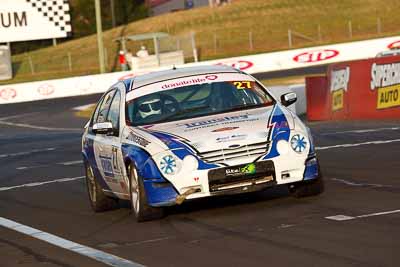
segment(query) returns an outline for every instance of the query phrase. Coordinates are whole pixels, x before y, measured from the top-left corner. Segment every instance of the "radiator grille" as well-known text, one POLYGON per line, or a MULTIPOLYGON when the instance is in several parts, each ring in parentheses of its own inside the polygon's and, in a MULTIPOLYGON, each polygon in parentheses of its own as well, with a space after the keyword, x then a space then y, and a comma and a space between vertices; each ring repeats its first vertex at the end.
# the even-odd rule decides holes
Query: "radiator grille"
POLYGON ((264 154, 268 151, 269 146, 270 142, 259 142, 261 143, 256 143, 244 145, 236 148, 231 148, 209 151, 198 154, 201 159, 205 162, 210 163, 222 163, 229 160, 242 159, 249 158, 253 158, 256 156, 260 156, 264 154))

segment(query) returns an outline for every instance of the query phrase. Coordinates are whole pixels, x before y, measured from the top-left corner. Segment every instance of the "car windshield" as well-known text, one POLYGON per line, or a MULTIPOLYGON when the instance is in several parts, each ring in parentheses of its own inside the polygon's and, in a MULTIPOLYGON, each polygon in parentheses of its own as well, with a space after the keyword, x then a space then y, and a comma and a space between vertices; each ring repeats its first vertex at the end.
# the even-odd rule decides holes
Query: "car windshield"
POLYGON ((254 81, 240 81, 226 81, 205 83, 185 86, 167 90, 160 90, 134 99, 126 104, 126 114, 130 125, 136 126, 161 123, 165 122, 174 121, 234 111, 268 106, 274 104, 273 98, 259 85, 254 81))

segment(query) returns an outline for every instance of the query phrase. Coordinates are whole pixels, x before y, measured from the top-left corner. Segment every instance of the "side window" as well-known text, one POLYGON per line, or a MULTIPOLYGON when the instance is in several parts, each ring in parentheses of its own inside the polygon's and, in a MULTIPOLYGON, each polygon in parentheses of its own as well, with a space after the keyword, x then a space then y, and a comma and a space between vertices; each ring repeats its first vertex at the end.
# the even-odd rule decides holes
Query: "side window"
POLYGON ((98 116, 94 118, 94 122, 97 123, 107 122, 106 121, 107 116, 112 100, 115 93, 115 90, 113 90, 105 95, 104 98, 104 99, 100 106, 98 114, 95 114, 98 116))
POLYGON ((92 116, 91 123, 91 125, 95 123, 98 116, 99 111, 101 106, 104 99, 105 98, 101 98, 97 105, 95 110, 92 116))
POLYGON ((119 91, 118 90, 115 94, 115 95, 110 106, 110 109, 108 113, 107 120, 108 121, 112 123, 114 129, 119 129, 119 125, 120 109, 120 104, 121 96, 119 91))

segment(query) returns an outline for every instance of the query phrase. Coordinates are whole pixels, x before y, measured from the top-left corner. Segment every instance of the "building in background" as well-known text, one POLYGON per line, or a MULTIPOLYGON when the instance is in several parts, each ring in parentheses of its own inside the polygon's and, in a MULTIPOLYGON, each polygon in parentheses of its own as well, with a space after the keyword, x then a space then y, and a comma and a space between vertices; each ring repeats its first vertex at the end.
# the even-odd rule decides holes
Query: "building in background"
POLYGON ((147 3, 151 10, 152 15, 154 16, 166 13, 171 12, 188 9, 204 6, 208 6, 210 4, 209 0, 147 0, 147 3))

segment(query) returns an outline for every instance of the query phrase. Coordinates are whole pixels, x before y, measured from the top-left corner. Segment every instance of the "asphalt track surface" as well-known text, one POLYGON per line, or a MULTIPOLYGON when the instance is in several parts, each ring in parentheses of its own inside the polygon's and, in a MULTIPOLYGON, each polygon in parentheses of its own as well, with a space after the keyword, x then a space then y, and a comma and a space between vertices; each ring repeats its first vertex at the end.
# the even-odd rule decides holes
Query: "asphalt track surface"
MULTIPOLYGON (((398 255, 400 251, 400 121, 316 122, 307 124, 312 128, 326 185, 326 191, 320 196, 298 199, 289 196, 285 187, 231 197, 219 197, 190 202, 169 209, 166 217, 158 221, 136 223, 127 203, 122 203, 120 208, 109 212, 94 214, 90 208, 84 182, 80 155, 80 136, 85 120, 74 116, 71 108, 95 102, 99 96, 82 97, 0 106, 0 217, 5 218, 128 260, 149 266, 400 266, 398 255), (344 217, 325 218, 337 215, 351 216, 351 220, 336 220, 344 217), (40 182, 59 180, 45 185, 40 182), (64 178, 77 178, 74 180, 60 180, 64 178), (32 186, 15 187, 28 184, 32 186)), ((0 226, 0 266, 105 266, 104 264, 89 258, 0 226)))

